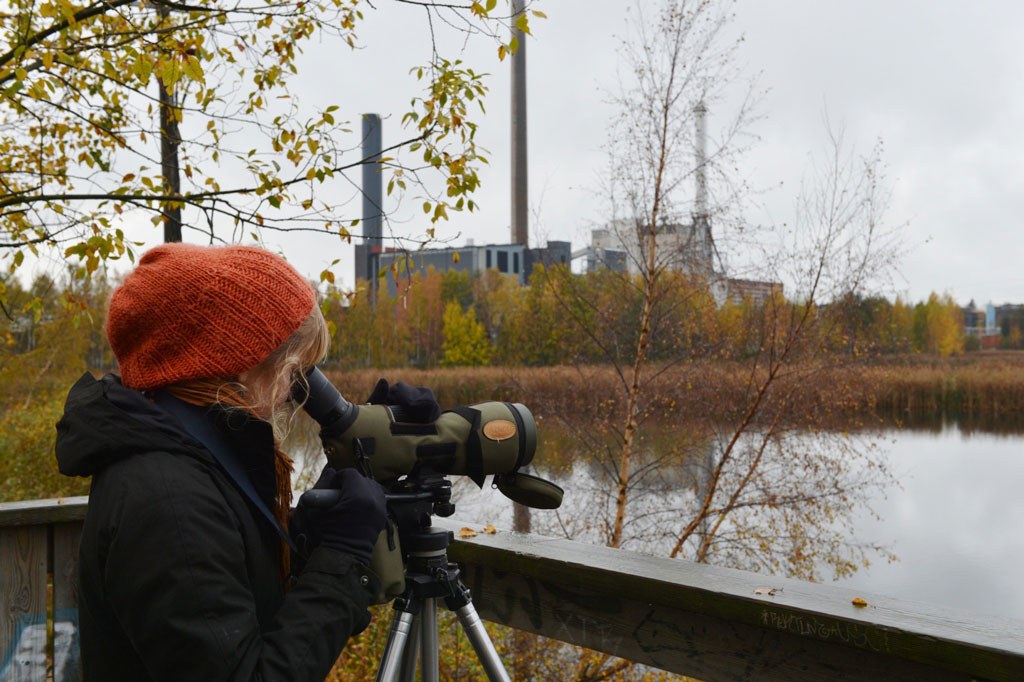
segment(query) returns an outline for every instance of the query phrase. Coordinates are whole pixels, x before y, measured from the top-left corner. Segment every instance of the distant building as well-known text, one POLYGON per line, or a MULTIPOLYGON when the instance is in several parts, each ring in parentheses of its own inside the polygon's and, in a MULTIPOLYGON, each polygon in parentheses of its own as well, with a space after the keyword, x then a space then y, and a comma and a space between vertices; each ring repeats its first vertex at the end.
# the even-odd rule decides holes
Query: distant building
POLYGON ((977 338, 981 349, 994 349, 999 348, 1003 341, 1003 336, 1008 337, 1014 327, 1020 328, 1024 323, 1024 306, 1010 304, 999 306, 989 303, 982 309, 978 307, 973 299, 962 309, 964 328, 966 336, 977 338))
POLYGON ((568 265, 571 259, 571 244, 564 241, 549 241, 544 248, 529 248, 519 244, 498 244, 476 245, 469 243, 463 246, 410 251, 384 248, 377 255, 376 272, 368 272, 367 245, 355 244, 355 275, 357 279, 369 280, 382 271, 390 271, 393 267, 397 270, 399 277, 414 274, 424 274, 431 268, 439 272, 455 271, 476 274, 492 269, 514 278, 521 284, 525 284, 536 265, 568 265))
POLYGON ((783 284, 778 282, 739 279, 720 277, 712 282, 712 292, 717 303, 721 305, 727 302, 738 304, 747 301, 756 304, 764 303, 774 295, 781 296, 783 292, 783 284))
MULTIPOLYGON (((713 263, 714 249, 709 226, 706 220, 696 219, 688 224, 668 224, 660 226, 656 233, 656 260, 660 267, 708 276, 714 272, 713 263)), ((642 232, 630 220, 615 220, 605 227, 592 230, 590 246, 575 253, 574 257, 586 257, 586 271, 605 269, 627 272, 634 275, 641 273, 641 265, 647 262, 646 244, 642 232)))
POLYGON ((990 335, 991 332, 998 333, 998 329, 995 324, 995 311, 994 306, 989 305, 986 310, 979 309, 973 299, 966 306, 962 307, 962 311, 965 331, 966 334, 980 337, 990 335), (991 309, 991 316, 988 314, 991 309))
MULTIPOLYGON (((714 298, 719 306, 728 302, 739 303, 745 300, 757 304, 763 303, 774 294, 782 295, 783 285, 778 282, 729 278, 713 268, 715 251, 708 222, 697 217, 690 224, 670 224, 659 229, 656 235, 656 264, 661 267, 707 278, 714 298)), ((585 258, 584 267, 588 273, 604 269, 636 275, 640 273, 646 252, 638 230, 627 222, 622 220, 611 223, 606 227, 592 230, 590 245, 573 253, 573 260, 585 258)))

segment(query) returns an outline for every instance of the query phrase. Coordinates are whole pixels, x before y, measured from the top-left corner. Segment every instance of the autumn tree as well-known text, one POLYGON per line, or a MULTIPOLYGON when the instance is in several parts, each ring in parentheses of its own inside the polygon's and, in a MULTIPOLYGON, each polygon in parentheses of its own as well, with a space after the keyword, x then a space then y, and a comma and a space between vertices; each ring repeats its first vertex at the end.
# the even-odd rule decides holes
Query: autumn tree
POLYGON ((410 341, 408 364, 418 367, 433 367, 439 362, 443 340, 442 322, 444 307, 442 296, 442 281, 440 273, 430 269, 427 273, 415 275, 408 279, 402 279, 398 283, 396 316, 401 329, 409 335, 410 341))
MULTIPOLYGON (((346 49, 359 46, 359 28, 376 6, 364 0, 291 0, 270 3, 259 0, 197 0, 193 2, 109 0, 12 0, 0 15, 0 257, 9 269, 17 269, 30 253, 75 259, 89 273, 105 259, 132 255, 128 228, 148 219, 159 226, 177 222, 206 235, 204 239, 234 241, 272 231, 315 231, 346 239, 362 217, 332 187, 345 182, 346 172, 366 162, 357 148, 345 148, 340 141, 352 115, 337 104, 307 107, 292 88, 302 52, 314 42, 346 49)), ((475 118, 486 90, 481 73, 445 53, 445 46, 436 42, 421 64, 410 64, 420 85, 403 120, 408 133, 377 162, 387 175, 389 192, 415 191, 432 221, 444 219, 449 211, 474 209, 470 194, 479 184, 475 118)), ((447 24, 494 41, 501 58, 511 49, 508 24, 529 30, 528 13, 499 17, 496 0, 455 5, 428 1, 397 4, 428 20, 430 36, 447 24)))
POLYGON ((493 312, 500 325, 498 335, 498 357, 503 364, 540 365, 557 365, 579 356, 579 345, 582 340, 569 316, 565 314, 563 302, 565 297, 560 294, 562 284, 567 281, 568 269, 559 264, 548 269, 542 266, 535 266, 527 286, 518 292, 509 290, 502 298, 507 306, 506 310, 493 312))
POLYGON ((483 326, 477 319, 474 307, 470 306, 464 310, 454 300, 446 303, 443 319, 443 336, 444 334, 442 365, 451 367, 468 366, 482 366, 490 363, 492 353, 490 341, 483 326))
POLYGON ((102 315, 107 294, 106 277, 98 277, 89 283, 81 282, 66 273, 40 274, 25 288, 13 277, 7 284, 7 314, 0 317, 0 325, 5 341, 0 347, 0 450, 0 501, 86 494, 87 483, 58 475, 53 452, 54 425, 62 413, 67 387, 77 379, 86 367, 101 367, 110 360, 109 347, 101 333, 102 315))
POLYGON ((941 296, 932 291, 926 302, 918 304, 914 309, 913 324, 917 348, 924 352, 945 357, 964 352, 965 336, 962 311, 949 294, 941 296))
POLYGON ((401 320, 399 302, 389 297, 379 297, 375 301, 366 286, 349 293, 326 297, 325 304, 327 321, 334 331, 328 362, 344 368, 389 367, 404 366, 408 361, 411 343, 408 330, 401 320))
POLYGON ((887 299, 878 302, 873 317, 873 324, 870 334, 882 352, 893 353, 907 353, 913 350, 913 308, 904 301, 898 295, 891 304, 887 299))

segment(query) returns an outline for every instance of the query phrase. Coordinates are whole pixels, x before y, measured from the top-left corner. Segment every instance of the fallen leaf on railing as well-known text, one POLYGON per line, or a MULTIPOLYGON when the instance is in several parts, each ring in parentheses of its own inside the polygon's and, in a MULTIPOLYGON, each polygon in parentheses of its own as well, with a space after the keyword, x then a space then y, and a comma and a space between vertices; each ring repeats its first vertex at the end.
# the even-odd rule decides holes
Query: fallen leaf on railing
POLYGON ((483 533, 488 534, 495 534, 498 532, 496 527, 492 524, 487 524, 482 530, 483 533))
POLYGON ((853 599, 851 603, 858 608, 863 608, 868 606, 868 602, 861 598, 858 597, 853 599))
POLYGON ((477 536, 477 532, 472 529, 467 527, 464 527, 459 530, 458 534, 460 538, 469 538, 477 536))
POLYGON ((754 593, 755 595, 759 595, 774 596, 778 593, 782 592, 784 588, 768 588, 763 587, 759 588, 755 588, 754 593))

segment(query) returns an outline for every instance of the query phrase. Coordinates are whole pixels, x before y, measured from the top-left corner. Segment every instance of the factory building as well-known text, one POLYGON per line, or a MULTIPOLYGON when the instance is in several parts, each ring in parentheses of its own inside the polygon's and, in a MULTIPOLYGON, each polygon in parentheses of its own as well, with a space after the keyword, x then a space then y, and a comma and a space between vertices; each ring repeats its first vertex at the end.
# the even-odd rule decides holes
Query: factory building
POLYGON ((458 271, 476 275, 492 269, 514 278, 521 284, 526 284, 535 266, 568 265, 572 256, 570 243, 565 241, 549 241, 545 247, 529 248, 521 244, 498 244, 476 245, 470 242, 463 246, 428 249, 413 251, 385 248, 378 251, 373 259, 369 258, 366 244, 355 244, 356 279, 370 280, 380 272, 396 271, 399 277, 415 274, 423 274, 432 268, 439 272, 458 271), (371 261, 375 262, 373 272, 369 271, 371 261))

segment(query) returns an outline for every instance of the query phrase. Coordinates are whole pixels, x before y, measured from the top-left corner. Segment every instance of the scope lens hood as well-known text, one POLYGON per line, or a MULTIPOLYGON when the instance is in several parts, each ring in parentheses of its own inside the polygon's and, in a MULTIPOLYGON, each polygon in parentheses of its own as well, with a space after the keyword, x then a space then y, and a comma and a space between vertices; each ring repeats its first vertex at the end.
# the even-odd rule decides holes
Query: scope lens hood
POLYGON ((506 403, 516 422, 520 436, 519 447, 519 456, 515 465, 514 470, 524 467, 532 461, 537 447, 537 430, 536 423, 529 409, 521 403, 506 403))
POLYGON ((562 502, 564 491, 560 486, 539 477, 519 472, 494 475, 494 484, 507 498, 531 508, 540 509, 557 509, 562 502))

